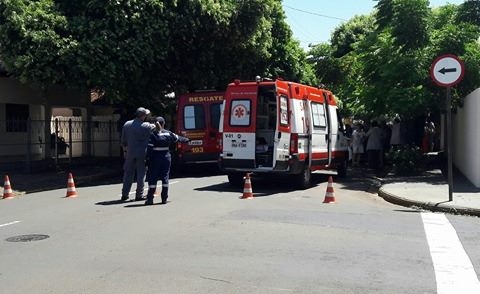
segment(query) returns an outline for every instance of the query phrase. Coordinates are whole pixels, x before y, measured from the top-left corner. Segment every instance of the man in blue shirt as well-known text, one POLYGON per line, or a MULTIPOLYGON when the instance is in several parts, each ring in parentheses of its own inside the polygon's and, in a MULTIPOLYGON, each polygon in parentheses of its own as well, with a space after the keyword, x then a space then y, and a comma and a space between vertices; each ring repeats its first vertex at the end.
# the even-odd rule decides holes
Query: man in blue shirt
POLYGON ((135 200, 143 200, 144 180, 146 171, 145 160, 148 142, 150 135, 156 129, 160 129, 159 125, 146 122, 144 121, 150 113, 150 111, 140 106, 135 113, 135 118, 126 122, 122 128, 121 143, 123 148, 125 161, 124 164, 124 169, 122 193, 121 201, 125 201, 129 199, 129 193, 132 185, 135 171, 137 175, 136 195, 135 200))

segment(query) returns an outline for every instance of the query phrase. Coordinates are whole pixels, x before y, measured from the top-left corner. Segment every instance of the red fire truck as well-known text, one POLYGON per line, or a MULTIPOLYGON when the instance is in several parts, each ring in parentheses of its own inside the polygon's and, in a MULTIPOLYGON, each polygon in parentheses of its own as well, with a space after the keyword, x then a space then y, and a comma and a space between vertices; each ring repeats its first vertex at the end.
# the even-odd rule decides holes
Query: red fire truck
POLYGON ((222 171, 226 172, 230 183, 234 185, 241 185, 246 172, 262 175, 290 175, 300 188, 307 188, 310 184, 312 171, 327 169, 336 169, 341 177, 346 174, 348 155, 347 143, 344 138, 342 121, 333 95, 330 91, 297 83, 280 80, 265 80, 259 78, 255 81, 244 82, 237 80, 227 86, 225 95, 224 110, 221 117, 219 144, 221 148, 219 163, 222 171))
POLYGON ((181 168, 187 164, 206 163, 216 163, 219 155, 219 147, 217 144, 217 138, 221 109, 224 98, 224 92, 206 91, 200 91, 202 92, 188 93, 180 96, 178 100, 175 132, 180 135, 188 137, 191 141, 187 144, 177 144, 175 153, 176 167, 181 168))

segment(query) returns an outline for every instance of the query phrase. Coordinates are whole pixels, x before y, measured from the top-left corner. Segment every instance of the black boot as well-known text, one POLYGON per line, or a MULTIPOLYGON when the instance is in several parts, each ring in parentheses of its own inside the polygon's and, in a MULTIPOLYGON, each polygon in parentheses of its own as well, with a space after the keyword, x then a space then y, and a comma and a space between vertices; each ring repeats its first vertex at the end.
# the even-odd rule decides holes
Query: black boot
POLYGON ((155 188, 151 188, 148 190, 147 199, 145 203, 145 205, 152 205, 154 204, 153 200, 154 198, 154 194, 156 190, 155 188))

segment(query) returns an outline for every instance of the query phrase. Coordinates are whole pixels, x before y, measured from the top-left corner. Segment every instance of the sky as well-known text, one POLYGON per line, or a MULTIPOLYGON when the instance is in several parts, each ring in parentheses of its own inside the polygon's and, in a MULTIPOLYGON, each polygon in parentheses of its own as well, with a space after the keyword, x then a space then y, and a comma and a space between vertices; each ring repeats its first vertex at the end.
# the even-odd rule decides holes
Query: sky
MULTIPOLYGON (((287 17, 287 21, 293 32, 294 38, 298 40, 302 48, 307 49, 309 44, 316 44, 329 41, 331 34, 336 27, 347 21, 356 15, 368 14, 373 11, 374 7, 378 2, 371 0, 283 0, 283 7, 287 17)), ((430 0, 430 7, 435 7, 442 6, 446 4, 461 4, 465 0, 430 0)))

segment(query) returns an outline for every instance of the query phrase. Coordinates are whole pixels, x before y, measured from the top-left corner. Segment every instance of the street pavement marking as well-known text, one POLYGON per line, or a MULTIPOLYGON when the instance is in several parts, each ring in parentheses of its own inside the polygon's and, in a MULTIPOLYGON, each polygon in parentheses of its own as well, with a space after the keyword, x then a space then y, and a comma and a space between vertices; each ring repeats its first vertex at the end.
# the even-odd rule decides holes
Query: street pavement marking
POLYGON ((15 224, 21 222, 19 221, 13 221, 8 223, 2 224, 0 224, 0 227, 2 227, 15 224))
POLYGON ((480 283, 472 264, 461 243, 455 230, 444 214, 434 213, 421 213, 425 231, 430 250, 435 272, 437 287, 437 293, 440 294, 460 293, 464 294, 473 293, 480 293, 480 283))

